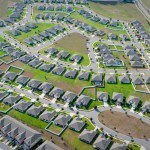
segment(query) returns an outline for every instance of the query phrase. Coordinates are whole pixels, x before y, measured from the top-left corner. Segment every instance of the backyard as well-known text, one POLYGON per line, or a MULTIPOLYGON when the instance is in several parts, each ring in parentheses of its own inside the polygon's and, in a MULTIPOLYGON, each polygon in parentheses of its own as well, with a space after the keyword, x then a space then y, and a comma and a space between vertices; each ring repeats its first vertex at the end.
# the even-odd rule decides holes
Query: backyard
POLYGON ((114 111, 107 110, 109 111, 104 111, 99 114, 99 121, 109 128, 110 128, 117 131, 118 132, 123 134, 132 136, 136 138, 150 138, 150 129, 149 131, 150 125, 132 116, 127 114, 114 111))

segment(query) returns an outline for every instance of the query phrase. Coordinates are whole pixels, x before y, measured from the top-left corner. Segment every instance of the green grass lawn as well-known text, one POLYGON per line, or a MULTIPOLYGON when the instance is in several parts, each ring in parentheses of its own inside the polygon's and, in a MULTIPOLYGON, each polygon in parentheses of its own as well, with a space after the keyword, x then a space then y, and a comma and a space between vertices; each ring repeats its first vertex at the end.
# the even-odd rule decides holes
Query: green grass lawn
POLYGON ((61 131, 63 130, 63 128, 58 126, 53 123, 49 126, 48 130, 49 130, 58 134, 62 132, 61 131))
POLYGON ((3 42, 4 40, 0 35, 0 42, 3 42))
POLYGON ((85 128, 88 130, 94 130, 95 128, 93 124, 92 125, 91 121, 84 117, 81 119, 87 123, 85 124, 87 124, 85 128))
POLYGON ((13 72, 18 74, 22 72, 22 70, 18 68, 11 66, 10 67, 8 71, 11 72, 13 72))
POLYGON ((140 150, 141 148, 141 146, 135 143, 129 143, 129 148, 132 150, 140 150))
POLYGON ((0 110, 2 111, 6 111, 11 107, 7 105, 2 102, 0 102, 0 110))
POLYGON ((1 57, 7 53, 1 50, 0 51, 0 57, 1 57))
POLYGON ((7 35, 8 34, 17 40, 26 45, 28 45, 23 41, 27 38, 33 37, 33 36, 38 34, 42 32, 47 29, 52 27, 56 25, 55 24, 47 23, 37 23, 38 28, 34 29, 31 29, 31 31, 27 33, 21 32, 21 35, 17 36, 12 35, 9 31, 6 31, 7 35))
POLYGON ((103 105, 103 102, 96 100, 95 101, 93 100, 89 106, 88 109, 89 110, 93 109, 95 106, 99 106, 103 105))
POLYGON ((8 17, 13 13, 14 9, 13 7, 9 8, 7 10, 7 17, 8 17))
POLYGON ((117 50, 123 50, 123 47, 122 46, 118 46, 116 45, 117 50))
POLYGON ((44 122, 39 119, 32 117, 27 114, 23 113, 20 113, 20 112, 13 109, 12 110, 8 112, 8 116, 9 115, 14 118, 16 118, 16 119, 24 122, 28 125, 30 126, 34 126, 40 128, 41 129, 45 129, 45 128, 47 125, 48 124, 44 122))

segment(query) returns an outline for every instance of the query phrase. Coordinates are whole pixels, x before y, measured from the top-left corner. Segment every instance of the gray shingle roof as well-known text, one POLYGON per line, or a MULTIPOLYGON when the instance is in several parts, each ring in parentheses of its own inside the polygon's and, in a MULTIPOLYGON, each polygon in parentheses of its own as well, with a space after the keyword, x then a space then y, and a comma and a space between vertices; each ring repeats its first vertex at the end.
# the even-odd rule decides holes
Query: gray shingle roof
POLYGON ((126 75, 121 75, 123 76, 119 76, 118 78, 121 83, 130 83, 130 80, 128 76, 126 75))
POLYGON ((78 72, 75 68, 74 70, 69 70, 65 73, 65 77, 68 78, 75 79, 78 72))
POLYGON ((141 100, 137 97, 131 96, 127 99, 127 103, 130 105, 132 105, 132 107, 136 108, 138 105, 140 101, 141 100))
POLYGON ((72 92, 67 91, 66 93, 65 91, 65 93, 62 97, 63 100, 69 102, 70 103, 74 101, 77 97, 77 94, 76 94, 72 92))
POLYGON ((98 92, 97 96, 98 100, 107 102, 108 100, 108 93, 106 92, 98 92))
POLYGON ((106 74, 105 77, 107 83, 116 83, 116 76, 113 74, 106 74))
POLYGON ((88 81, 90 77, 90 73, 88 72, 80 72, 79 76, 78 74, 78 79, 81 80, 88 81))
POLYGON ((30 79, 29 77, 23 75, 19 76, 16 80, 16 82, 22 85, 26 85, 27 83, 30 79))
POLYGON ((33 89, 37 89, 42 83, 40 81, 33 79, 32 79, 28 82, 28 86, 33 89))
POLYGON ((123 102, 124 96, 122 93, 113 92, 112 99, 118 102, 122 103, 123 102))
POLYGON ((84 95, 80 95, 77 100, 76 105, 77 106, 83 106, 87 107, 88 105, 91 100, 92 99, 88 96, 84 95))
POLYGON ((42 91, 43 91, 43 93, 47 94, 48 93, 52 90, 54 86, 50 83, 45 82, 43 83, 42 84, 38 89, 42 91))
POLYGON ((63 90, 59 88, 55 87, 49 94, 50 96, 55 98, 59 98, 64 94, 64 90, 63 90))
POLYGON ((57 112, 55 111, 50 111, 46 110, 38 117, 42 120, 48 122, 52 121, 52 120, 57 114, 57 112))
POLYGON ((49 72, 56 66, 53 64, 43 64, 38 68, 41 70, 48 72, 49 72))

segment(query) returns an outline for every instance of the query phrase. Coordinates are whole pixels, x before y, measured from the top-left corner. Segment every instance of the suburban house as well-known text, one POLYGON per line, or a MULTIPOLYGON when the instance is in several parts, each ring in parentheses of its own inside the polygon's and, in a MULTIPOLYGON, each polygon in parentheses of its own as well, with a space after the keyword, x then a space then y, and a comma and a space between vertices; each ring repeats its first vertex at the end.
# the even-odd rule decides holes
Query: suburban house
POLYGON ((113 143, 113 144, 110 149, 111 150, 127 150, 128 148, 127 144, 125 144, 113 143))
POLYGON ((29 55, 25 55, 21 57, 20 56, 19 61, 20 61, 24 63, 27 63, 33 59, 33 57, 29 55))
POLYGON ((117 80, 116 82, 116 76, 113 74, 106 74, 105 77, 106 82, 112 84, 116 84, 117 80))
POLYGON ((61 76, 65 71, 67 69, 61 66, 56 66, 58 67, 55 67, 52 71, 53 74, 61 76))
POLYGON ((2 80, 7 82, 8 81, 14 81, 16 79, 17 75, 16 73, 12 72, 8 72, 3 76, 2 80))
POLYGON ((130 61, 131 65, 131 67, 136 68, 143 68, 144 66, 143 62, 141 61, 130 61))
POLYGON ((43 64, 38 68, 41 70, 46 72, 50 72, 55 66, 54 64, 43 64))
POLYGON ((21 51, 15 51, 11 53, 11 56, 14 58, 19 58, 24 55, 25 55, 25 52, 21 51))
POLYGON ((52 90, 54 86, 52 84, 45 82, 41 84, 38 88, 38 90, 42 91, 42 93, 47 94, 52 90))
POLYGON ((103 74, 101 73, 99 74, 93 74, 92 77, 91 83, 94 83, 96 85, 101 85, 103 81, 103 74))
POLYGON ((42 63, 38 58, 36 58, 34 59, 28 63, 29 66, 35 68, 39 67, 42 63))
POLYGON ((1 101, 9 95, 9 93, 5 91, 1 91, 0 94, 0 101, 1 101))
POLYGON ((72 61, 78 63, 80 63, 83 58, 84 57, 77 54, 75 54, 69 59, 72 61))
POLYGON ((38 106, 32 105, 26 112, 27 114, 34 117, 38 117, 39 116, 41 112, 43 112, 45 108, 42 106, 36 107, 38 106))
POLYGON ((150 84, 150 76, 146 75, 142 76, 146 84, 150 84))
POLYGON ((69 124, 69 128, 78 132, 79 132, 83 129, 86 124, 84 120, 83 122, 81 118, 76 118, 78 117, 74 118, 72 122, 69 124))
POLYGON ((127 100, 127 104, 128 104, 134 108, 134 109, 137 108, 138 104, 139 104, 140 100, 138 97, 130 96, 127 100))
POLYGON ((72 116, 68 115, 61 114, 59 115, 58 116, 54 121, 53 123, 56 125, 61 127, 64 128, 67 126, 71 119, 71 117, 72 116))
POLYGON ((58 147, 58 146, 51 142, 46 140, 46 141, 39 146, 36 150, 64 150, 62 148, 58 147))
POLYGON ((66 91, 64 95, 62 96, 62 100, 63 100, 70 104, 71 103, 77 98, 77 94, 76 94, 72 92, 66 91))
POLYGON ((76 102, 76 106, 78 107, 85 106, 83 107, 88 107, 89 104, 92 99, 91 98, 91 97, 84 95, 80 95, 77 100, 76 102))
POLYGON ((36 145, 38 142, 42 140, 42 136, 41 133, 38 132, 29 127, 13 118, 7 115, 6 116, 0 119, 0 132, 2 136, 6 136, 5 137, 8 141, 12 142, 20 149, 32 149, 32 147, 36 145))
POLYGON ((79 80, 88 81, 90 77, 90 73, 88 72, 82 72, 82 70, 78 76, 78 78, 79 80))
POLYGON ((54 89, 49 93, 50 97, 56 98, 57 99, 61 97, 64 93, 64 90, 60 89, 61 88, 54 87, 54 89))
POLYGON ((21 75, 16 79, 16 83, 20 84, 24 86, 29 82, 30 78, 26 76, 22 75, 21 75))
POLYGON ((83 141, 89 144, 93 141, 96 136, 98 132, 99 131, 91 130, 84 129, 82 133, 80 134, 78 138, 82 141, 83 141))
POLYGON ((50 48, 46 50, 45 49, 45 53, 47 53, 51 55, 52 56, 56 55, 58 52, 59 51, 55 48, 52 47, 50 48))
POLYGON ((65 74, 65 76, 66 78, 75 79, 78 73, 79 72, 75 69, 73 70, 68 70, 65 74))
POLYGON ((104 137, 106 136, 100 135, 99 135, 93 144, 93 147, 96 149, 103 150, 107 150, 108 148, 111 143, 111 139, 109 138, 104 137))
POLYGON ((33 90, 37 90, 38 88, 42 83, 40 81, 33 79, 31 79, 28 83, 28 87, 29 87, 33 90))
POLYGON ((150 113, 150 102, 148 101, 146 101, 142 107, 142 112, 145 113, 150 113))
POLYGON ((135 85, 140 85, 144 84, 144 83, 141 77, 139 76, 132 76, 131 79, 132 79, 132 83, 135 85))
POLYGON ((60 51, 57 55, 58 58, 61 59, 67 59, 70 55, 70 53, 62 50, 63 51, 60 51))
POLYGON ((106 92, 98 92, 97 95, 97 97, 99 101, 108 102, 109 96, 108 98, 108 93, 106 92))
POLYGON ((118 105, 122 105, 124 99, 124 95, 121 93, 113 92, 112 99, 112 100, 116 102, 116 100, 118 105))
POLYGON ((53 111, 45 110, 39 117, 41 120, 49 123, 50 122, 57 116, 57 112, 55 111, 53 111))
POLYGON ((120 82, 121 83, 125 84, 129 84, 130 82, 130 80, 128 76, 126 75, 122 75, 118 77, 118 78, 120 82))
POLYGON ((21 35, 21 32, 17 30, 12 30, 10 31, 9 31, 12 35, 17 36, 21 35))

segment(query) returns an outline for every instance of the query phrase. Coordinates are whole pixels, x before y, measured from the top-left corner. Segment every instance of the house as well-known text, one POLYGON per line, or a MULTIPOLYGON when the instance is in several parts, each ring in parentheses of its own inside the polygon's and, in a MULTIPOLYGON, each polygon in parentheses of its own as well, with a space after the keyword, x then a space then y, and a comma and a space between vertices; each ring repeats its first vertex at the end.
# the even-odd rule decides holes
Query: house
POLYGON ((45 6, 44 5, 40 5, 39 7, 38 5, 38 10, 44 11, 45 10, 45 6))
POLYGON ((10 31, 9 31, 12 35, 17 36, 21 35, 21 32, 17 30, 12 30, 10 31))
POLYGON ((11 46, 11 44, 7 42, 0 42, 0 48, 12 47, 11 46))
POLYGON ((59 21, 62 21, 64 18, 65 17, 61 14, 59 14, 55 16, 55 19, 59 21))
POLYGON ((110 53, 107 54, 103 54, 102 56, 104 65, 106 63, 107 63, 108 60, 115 60, 114 56, 112 55, 114 54, 108 54, 110 53))
POLYGON ((25 55, 25 52, 19 51, 18 50, 13 52, 12 51, 11 56, 14 58, 19 58, 24 55, 25 55))
POLYGON ((76 94, 72 92, 66 91, 64 95, 62 96, 62 100, 65 101, 70 104, 71 103, 77 98, 77 94, 76 94))
POLYGON ((99 101, 108 102, 109 96, 108 98, 108 93, 106 92, 98 92, 97 94, 97 98, 99 101))
POLYGON ((20 14, 22 13, 17 12, 13 12, 10 16, 10 18, 20 19, 22 15, 20 14))
POLYGON ((127 100, 127 104, 128 104, 134 108, 134 109, 137 108, 138 104, 139 104, 140 100, 138 97, 130 96, 127 100))
POLYGON ((103 32, 105 31, 99 30, 94 33, 98 36, 103 36, 107 33, 103 32))
POLYGON ((57 5, 56 7, 56 11, 61 11, 62 10, 62 6, 61 5, 57 5))
POLYGON ((67 126, 71 119, 71 117, 72 116, 68 115, 61 114, 59 115, 58 116, 54 121, 53 123, 58 126, 65 128, 67 126))
POLYGON ((114 143, 113 144, 110 149, 111 150, 127 150, 128 148, 127 144, 122 143, 124 144, 114 143))
POLYGON ((120 105, 122 104, 124 99, 124 95, 121 93, 113 92, 112 99, 113 101, 117 101, 117 104, 120 105))
POLYGON ((80 106, 88 107, 88 106, 92 99, 91 98, 91 97, 84 95, 80 95, 77 100, 76 103, 76 107, 82 107, 80 106))
POLYGON ((32 102, 23 100, 20 100, 18 103, 13 106, 14 109, 20 111, 21 112, 25 112, 32 104, 32 102))
POLYGON ((61 88, 54 87, 54 89, 49 93, 50 97, 56 98, 57 99, 61 97, 64 93, 64 90, 60 89, 61 88))
POLYGON ((50 13, 46 13, 45 15, 45 19, 53 19, 53 17, 50 13))
POLYGON ((69 128, 78 132, 79 132, 83 129, 86 124, 84 120, 83 122, 82 119, 75 117, 77 118, 74 118, 72 122, 69 124, 69 128))
POLYGON ((65 74, 65 76, 66 78, 75 79, 78 73, 79 72, 75 69, 73 70, 68 70, 65 74))
POLYGON ((31 38, 27 38, 29 39, 26 39, 23 41, 29 45, 34 45, 34 40, 31 38))
POLYGON ((29 55, 25 55, 21 57, 20 56, 19 61, 20 61, 27 64, 27 63, 33 59, 33 56, 29 55))
POLYGON ((33 29, 36 29, 38 26, 34 23, 28 23, 30 24, 26 24, 26 27, 33 29))
POLYGON ((42 112, 43 112, 45 108, 42 106, 36 107, 38 106, 32 105, 26 112, 27 114, 34 117, 38 117, 41 113, 42 112))
POLYGON ((140 61, 141 59, 139 55, 137 54, 133 54, 135 55, 129 55, 130 62, 131 61, 140 61))
POLYGON ((116 78, 117 77, 113 74, 106 74, 105 77, 106 82, 109 83, 116 84, 117 83, 116 78))
POLYGON ((121 34, 119 35, 121 39, 121 40, 125 41, 129 39, 127 35, 125 34, 121 34))
POLYGON ((50 28, 45 30, 47 34, 48 33, 49 33, 53 35, 57 35, 57 30, 53 28, 50 28))
POLYGON ((36 17, 38 19, 44 19, 44 18, 43 14, 37 14, 36 17))
POLYGON ((83 58, 84 57, 77 54, 74 54, 70 59, 70 61, 77 62, 75 63, 80 63, 83 58))
POLYGON ((5 137, 8 141, 12 143, 13 142, 18 148, 19 149, 32 149, 38 142, 42 140, 42 136, 41 133, 38 132, 29 127, 13 118, 7 115, 4 116, 4 117, 0 119, 0 131, 2 136, 6 136, 5 137))
POLYGON ((107 67, 119 66, 116 61, 117 60, 111 59, 107 60, 105 63, 103 62, 107 67))
POLYGON ((5 26, 5 22, 2 20, 0 20, 0 27, 4 27, 5 26))
POLYGON ((17 75, 17 74, 12 72, 8 72, 3 76, 2 80, 5 81, 14 81, 16 79, 17 75))
POLYGON ((30 32, 30 28, 29 28, 25 26, 21 26, 23 27, 19 27, 18 30, 19 30, 26 33, 30 32))
POLYGON ((0 101, 1 101, 9 95, 9 93, 5 91, 1 91, 0 94, 0 101))
POLYGON ((66 6, 67 13, 68 12, 73 12, 73 8, 70 6, 66 6))
POLYGON ((43 64, 38 68, 41 70, 46 71, 44 72, 49 72, 56 66, 53 64, 43 64))
POLYGON ((137 52, 133 49, 126 49, 125 52, 127 56, 135 55, 136 53, 137 52))
POLYGON ((39 33, 40 37, 41 36, 43 37, 40 39, 44 40, 46 38, 50 39, 48 38, 50 38, 50 34, 48 34, 48 33, 44 31, 44 32, 39 33))
POLYGON ((29 87, 33 90, 37 90, 38 88, 42 83, 40 81, 33 79, 31 79, 28 83, 28 87, 29 87))
POLYGON ((28 63, 29 66, 35 68, 39 67, 42 63, 38 58, 36 58, 34 59, 28 63))
POLYGON ((130 61, 131 65, 131 67, 136 68, 143 68, 144 66, 143 62, 141 61, 130 61))
POLYGON ((50 48, 46 50, 45 49, 45 53, 48 53, 52 56, 56 55, 58 52, 59 51, 55 48, 52 47, 50 48))
POLYGON ((52 70, 52 73, 56 75, 60 75, 61 76, 65 71, 67 69, 61 66, 58 66, 56 67, 52 70))
POLYGON ((115 27, 119 26, 118 25, 118 21, 112 20, 111 20, 109 25, 115 27))
POLYGON ((57 113, 56 111, 52 111, 46 110, 38 117, 43 121, 44 121, 48 123, 50 122, 56 117, 57 113))
POLYGON ((65 29, 65 28, 59 25, 52 27, 59 32, 63 32, 65 29))
POLYGON ((19 95, 16 96, 10 95, 9 96, 3 99, 3 102, 7 105, 11 106, 18 102, 22 97, 19 95))
POLYGON ((117 39, 117 35, 112 33, 111 32, 108 36, 108 38, 112 40, 116 40, 117 39))
POLYGON ((54 9, 53 5, 48 5, 46 9, 46 10, 53 11, 54 9))
POLYGON ((37 88, 45 94, 48 94, 53 88, 54 86, 52 84, 45 82, 41 84, 41 85, 37 88))
POLYGON ((146 101, 142 107, 142 112, 145 113, 150 113, 150 102, 148 101, 146 101))
POLYGON ((120 82, 121 83, 125 84, 129 84, 130 82, 130 80, 128 76, 126 75, 122 75, 118 77, 118 78, 120 82))
POLYGON ((90 130, 84 129, 82 133, 80 134, 78 138, 82 141, 83 141, 89 144, 93 141, 96 136, 98 132, 95 130, 90 130))
POLYGON ((144 82, 147 84, 150 84, 150 76, 148 75, 143 75, 144 82))
POLYGON ((30 79, 29 77, 22 75, 20 75, 16 80, 17 83, 22 85, 25 86, 28 82, 30 79))
POLYGON ((89 19, 95 22, 101 21, 100 20, 100 18, 98 17, 94 16, 89 19))
POLYGON ((72 24, 73 24, 75 20, 73 19, 75 18, 67 17, 63 19, 65 20, 64 21, 69 23, 72 24))
POLYGON ((9 47, 4 47, 3 50, 4 51, 8 54, 10 54, 14 52, 16 50, 11 46, 7 46, 9 47))
POLYGON ((108 25, 109 19, 108 18, 104 18, 100 20, 100 24, 106 25, 107 23, 108 25))
POLYGON ((43 42, 45 38, 44 37, 39 35, 36 35, 32 37, 32 39, 39 43, 42 43, 43 42))
POLYGON ((99 135, 93 144, 93 147, 96 149, 103 150, 107 150, 108 149, 110 144, 111 144, 111 139, 109 138, 104 137, 106 136, 100 135, 99 135))
POLYGON ((102 73, 98 73, 100 74, 93 74, 92 77, 91 83, 95 83, 93 84, 98 85, 102 84, 103 78, 103 77, 102 73))
POLYGON ((80 75, 79 73, 78 78, 79 80, 88 81, 90 77, 90 73, 88 72, 80 72, 80 75))
POLYGON ((63 51, 60 51, 57 55, 58 58, 61 59, 67 59, 70 55, 70 53, 62 50, 63 51))
POLYGON ((46 141, 39 146, 36 150, 63 150, 63 149, 51 142, 46 140, 46 141))
POLYGON ((139 76, 131 76, 132 82, 134 85, 140 85, 144 84, 144 83, 141 77, 139 76))

